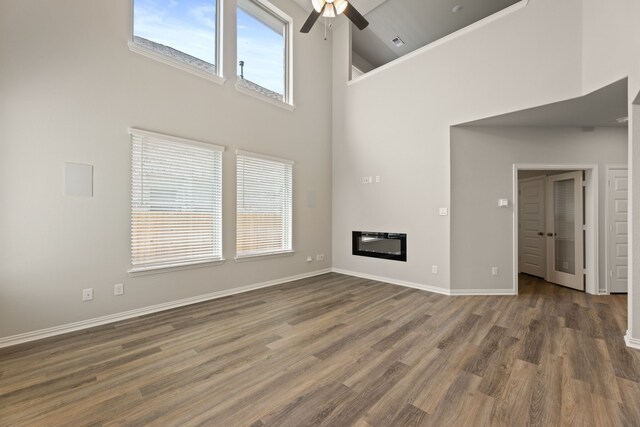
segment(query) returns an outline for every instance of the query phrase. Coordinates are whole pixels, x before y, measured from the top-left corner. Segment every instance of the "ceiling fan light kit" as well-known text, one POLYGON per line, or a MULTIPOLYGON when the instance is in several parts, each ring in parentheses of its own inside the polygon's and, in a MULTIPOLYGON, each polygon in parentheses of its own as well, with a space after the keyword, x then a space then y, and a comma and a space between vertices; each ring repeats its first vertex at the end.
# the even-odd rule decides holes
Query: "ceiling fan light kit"
POLYGON ((322 16, 326 18, 332 18, 336 17, 336 13, 334 5, 330 3, 327 3, 324 8, 324 12, 323 12, 322 16))
POLYGON ((311 0, 312 2, 313 10, 307 19, 300 31, 303 33, 308 33, 320 16, 327 18, 333 18, 344 13, 345 16, 354 23, 358 29, 362 30, 368 26, 368 21, 346 0, 311 0))
POLYGON ((334 17, 338 15, 343 13, 346 8, 348 4, 348 0, 312 0, 312 4, 317 13, 321 13, 325 17, 334 17), (323 11, 324 6, 324 13, 323 11))

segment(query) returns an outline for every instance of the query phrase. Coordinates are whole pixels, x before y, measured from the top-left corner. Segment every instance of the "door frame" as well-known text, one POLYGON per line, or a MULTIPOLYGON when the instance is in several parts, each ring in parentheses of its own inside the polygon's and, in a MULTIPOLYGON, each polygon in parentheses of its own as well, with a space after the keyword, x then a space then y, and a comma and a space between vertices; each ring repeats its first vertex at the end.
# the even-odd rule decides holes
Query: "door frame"
MULTIPOLYGON (((610 278, 609 274, 610 264, 610 249, 609 245, 610 241, 610 233, 608 228, 609 224, 609 197, 611 192, 609 183, 610 177, 610 171, 615 170, 629 170, 629 166, 626 164, 605 164, 606 172, 605 199, 605 243, 605 289, 600 293, 608 295, 610 294, 610 278)), ((627 219, 629 225, 629 211, 627 212, 628 220, 627 219)), ((629 277, 627 280, 628 285, 627 286, 629 289, 629 277)), ((631 241, 627 244, 631 247, 631 241)), ((629 240, 631 237, 629 234, 629 240)))
POLYGON ((513 167, 512 192, 513 196, 513 243, 512 252, 513 290, 514 294, 518 294, 518 249, 519 245, 518 221, 519 215, 518 208, 519 204, 518 191, 518 171, 523 170, 564 170, 569 171, 584 170, 586 184, 584 201, 585 207, 585 219, 586 229, 584 242, 585 246, 585 273, 586 279, 585 292, 596 296, 600 293, 598 282, 599 275, 598 232, 598 164, 519 164, 515 163, 513 167))

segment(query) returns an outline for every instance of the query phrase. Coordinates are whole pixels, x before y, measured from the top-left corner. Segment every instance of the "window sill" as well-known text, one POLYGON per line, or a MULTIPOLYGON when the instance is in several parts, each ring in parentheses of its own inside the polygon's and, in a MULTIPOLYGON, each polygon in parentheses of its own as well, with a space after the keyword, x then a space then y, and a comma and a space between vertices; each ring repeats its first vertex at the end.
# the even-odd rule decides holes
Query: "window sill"
POLYGON ((294 111, 296 107, 291 104, 278 100, 274 99, 262 94, 255 90, 246 87, 239 83, 236 83, 235 86, 237 91, 244 94, 248 95, 289 111, 294 111))
POLYGON ((181 70, 216 83, 222 85, 225 83, 226 79, 216 74, 213 74, 171 58, 155 51, 142 46, 130 40, 128 44, 130 51, 134 52, 181 70))
POLYGON ((236 256, 235 261, 239 263, 242 262, 254 261, 264 259, 274 258, 278 257, 291 256, 295 254, 295 251, 291 250, 292 251, 286 251, 276 252, 261 254, 250 255, 236 256))
POLYGON ((155 274, 184 270, 207 267, 224 264, 225 259, 221 258, 222 259, 214 259, 191 263, 175 264, 162 265, 142 267, 136 267, 132 268, 127 271, 129 276, 132 277, 155 274))

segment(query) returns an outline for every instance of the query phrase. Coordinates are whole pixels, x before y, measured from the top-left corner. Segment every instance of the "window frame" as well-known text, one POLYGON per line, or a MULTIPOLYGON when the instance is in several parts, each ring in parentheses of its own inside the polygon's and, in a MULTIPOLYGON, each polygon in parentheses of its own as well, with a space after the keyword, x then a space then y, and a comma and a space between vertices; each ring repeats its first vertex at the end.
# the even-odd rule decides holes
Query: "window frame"
POLYGON ((134 41, 135 7, 135 0, 130 0, 130 33, 128 43, 129 50, 133 52, 189 73, 206 79, 212 81, 221 85, 225 83, 223 57, 223 24, 224 20, 223 17, 224 9, 223 4, 224 0, 216 0, 216 27, 215 36, 216 40, 215 65, 215 73, 208 72, 145 47, 139 44, 134 41))
MULTIPOLYGON (((292 112, 295 108, 293 98, 293 20, 290 16, 267 0, 245 0, 253 3, 258 7, 262 8, 266 11, 285 23, 284 38, 284 87, 283 102, 264 95, 257 91, 246 87, 240 82, 240 77, 237 71, 237 63, 236 66, 236 82, 235 87, 240 92, 252 96, 288 110, 292 112)), ((236 39, 238 22, 236 13, 236 39)), ((236 44, 236 57, 238 51, 237 42, 236 44)), ((236 8, 240 7, 236 3, 236 8)))
POLYGON ((241 262, 269 258, 285 256, 290 256, 295 253, 294 246, 294 201, 294 189, 293 168, 296 163, 292 160, 236 149, 236 194, 235 237, 236 241, 235 254, 235 262, 241 262), (238 178, 238 165, 240 157, 247 157, 260 160, 279 163, 291 166, 291 171, 290 199, 290 206, 289 208, 291 217, 289 234, 290 248, 281 250, 261 253, 243 254, 238 254, 238 233, 239 229, 238 224, 238 192, 240 180, 238 178))
POLYGON ((145 275, 177 270, 181 270, 222 264, 225 260, 224 255, 224 236, 223 217, 224 213, 223 198, 223 155, 226 147, 205 142, 192 140, 140 129, 136 128, 129 128, 129 138, 130 148, 132 155, 130 163, 130 172, 131 176, 130 187, 130 227, 129 232, 130 246, 129 250, 130 260, 130 267, 127 271, 130 276, 145 275), (134 186, 133 178, 134 162, 133 154, 134 146, 134 137, 140 137, 144 143, 144 138, 151 138, 172 143, 200 147, 219 152, 219 183, 220 187, 218 190, 220 197, 218 201, 219 215, 217 227, 219 232, 217 243, 220 249, 220 256, 198 260, 184 261, 175 261, 163 263, 152 263, 133 265, 133 246, 132 242, 133 232, 133 226, 132 224, 134 212, 133 208, 134 186))

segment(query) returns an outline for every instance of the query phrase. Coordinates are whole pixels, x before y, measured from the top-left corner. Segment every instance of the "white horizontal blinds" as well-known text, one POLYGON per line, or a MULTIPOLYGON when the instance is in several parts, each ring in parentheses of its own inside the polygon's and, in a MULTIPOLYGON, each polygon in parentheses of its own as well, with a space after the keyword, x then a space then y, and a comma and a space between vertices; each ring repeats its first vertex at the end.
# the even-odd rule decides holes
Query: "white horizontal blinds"
POLYGON ((237 153, 237 257, 260 255, 283 252, 292 250, 292 162, 282 161, 248 153, 237 153))
POLYGON ((221 172, 222 148, 210 147, 205 144, 190 143, 160 136, 132 131, 132 195, 131 240, 132 264, 133 268, 182 265, 222 259, 221 208, 222 199, 221 172))

